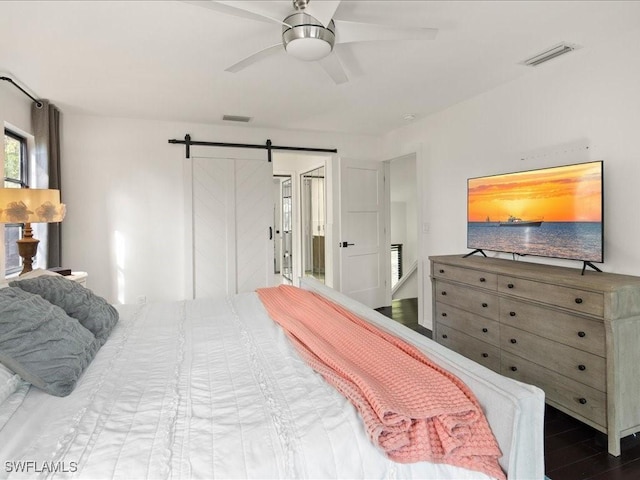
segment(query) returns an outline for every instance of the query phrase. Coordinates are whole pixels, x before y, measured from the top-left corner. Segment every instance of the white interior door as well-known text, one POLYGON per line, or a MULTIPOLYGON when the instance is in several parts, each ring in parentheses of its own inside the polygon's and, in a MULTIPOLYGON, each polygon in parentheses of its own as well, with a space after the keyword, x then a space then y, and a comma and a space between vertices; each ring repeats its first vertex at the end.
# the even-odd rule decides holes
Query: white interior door
POLYGON ((214 159, 206 158, 192 158, 192 187, 193 275, 194 298, 214 297, 227 294, 235 290, 235 240, 234 161, 230 159, 214 159))
POLYGON ((273 257, 272 164, 264 160, 254 160, 202 157, 192 157, 192 202, 193 290, 195 298, 212 297, 250 291, 273 284, 273 257))
POLYGON ((384 166, 382 162, 361 161, 340 159, 340 278, 341 292, 373 308, 377 308, 387 304, 386 297, 387 260, 385 241, 384 166))
POLYGON ((274 277, 273 263, 274 241, 272 185, 273 173, 272 164, 264 160, 260 161, 252 160, 235 160, 236 249, 236 293, 250 292, 258 288, 272 285, 274 277))

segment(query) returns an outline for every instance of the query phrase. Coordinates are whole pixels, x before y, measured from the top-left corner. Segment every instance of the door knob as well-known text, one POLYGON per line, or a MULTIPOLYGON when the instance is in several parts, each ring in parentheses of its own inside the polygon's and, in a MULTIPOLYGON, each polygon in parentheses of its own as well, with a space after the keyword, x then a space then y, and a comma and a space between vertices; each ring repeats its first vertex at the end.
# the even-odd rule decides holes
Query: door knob
POLYGON ((345 248, 349 246, 352 246, 356 244, 352 243, 349 243, 345 241, 343 242, 341 242, 340 247, 345 248))

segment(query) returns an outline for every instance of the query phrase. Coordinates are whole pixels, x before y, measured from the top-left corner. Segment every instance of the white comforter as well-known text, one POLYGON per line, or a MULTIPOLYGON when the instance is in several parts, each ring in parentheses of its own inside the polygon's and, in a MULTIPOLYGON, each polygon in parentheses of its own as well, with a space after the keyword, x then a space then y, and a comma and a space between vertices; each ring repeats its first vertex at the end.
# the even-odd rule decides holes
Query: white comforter
POLYGON ((205 300, 120 307, 121 321, 81 379, 75 391, 66 398, 55 398, 31 387, 22 404, 0 431, 0 477, 35 477, 116 478, 396 478, 481 479, 486 475, 445 465, 421 463, 411 465, 397 464, 387 459, 369 441, 356 411, 348 402, 300 359, 279 327, 269 319, 256 295, 252 293, 216 300, 205 300))

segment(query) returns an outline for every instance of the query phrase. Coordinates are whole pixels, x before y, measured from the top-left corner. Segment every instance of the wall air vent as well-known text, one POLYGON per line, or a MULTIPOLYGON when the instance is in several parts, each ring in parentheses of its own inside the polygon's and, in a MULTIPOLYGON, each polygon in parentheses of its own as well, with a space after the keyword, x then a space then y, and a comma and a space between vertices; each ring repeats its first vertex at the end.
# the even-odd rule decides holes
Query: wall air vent
POLYGON ((223 121, 239 122, 244 123, 248 123, 251 119, 251 117, 235 115, 223 115, 223 121))
POLYGON ((557 57, 563 55, 579 48, 581 48, 577 45, 563 42, 557 45, 547 49, 540 53, 521 62, 520 63, 524 65, 534 67, 557 57))

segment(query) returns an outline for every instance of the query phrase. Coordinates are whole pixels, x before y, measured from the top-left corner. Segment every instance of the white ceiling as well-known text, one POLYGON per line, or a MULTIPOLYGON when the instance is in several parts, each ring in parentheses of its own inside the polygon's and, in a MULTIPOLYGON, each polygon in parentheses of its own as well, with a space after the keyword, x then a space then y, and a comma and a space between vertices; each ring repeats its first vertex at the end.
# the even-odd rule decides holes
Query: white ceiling
MULTIPOLYGON (((283 53, 267 58, 238 73, 224 72, 226 67, 279 40, 280 26, 227 15, 183 1, 137 1, 0 1, 0 74, 9 74, 38 96, 55 102, 64 112, 220 124, 224 114, 252 116, 249 126, 369 134, 381 134, 407 124, 402 115, 410 112, 420 118, 534 71, 517 63, 564 40, 584 47, 553 62, 565 61, 638 26, 640 1, 588 1, 342 1, 336 16, 346 20, 439 28, 436 40, 377 42, 339 45, 337 51, 351 81, 336 86, 318 64, 299 61, 283 53)), ((7 82, 0 82, 0 88, 12 88, 7 82)))

